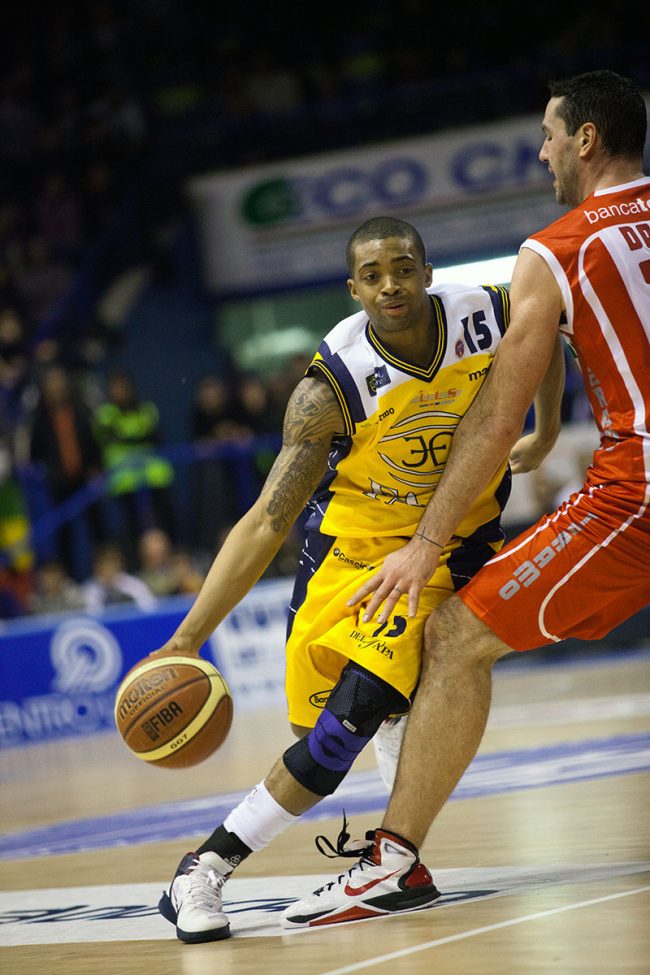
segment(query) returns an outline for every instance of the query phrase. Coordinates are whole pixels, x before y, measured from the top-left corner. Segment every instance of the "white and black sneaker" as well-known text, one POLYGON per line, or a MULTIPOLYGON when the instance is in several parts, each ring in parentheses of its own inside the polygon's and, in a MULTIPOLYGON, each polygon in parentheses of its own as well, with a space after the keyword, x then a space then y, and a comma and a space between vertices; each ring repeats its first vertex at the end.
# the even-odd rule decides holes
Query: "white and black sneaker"
POLYGON ((206 852, 201 854, 189 853, 181 860, 168 892, 164 892, 158 904, 159 913, 175 926, 178 939, 186 943, 199 943, 224 939, 230 936, 229 920, 222 909, 222 888, 232 870, 232 866, 214 852, 206 852))
POLYGON ((388 790, 392 790, 394 782, 408 715, 404 714, 385 719, 372 739, 378 767, 384 784, 388 790))
MULTIPOLYGON (((416 849, 402 837, 381 829, 366 834, 366 838, 372 841, 352 868, 317 890, 307 897, 290 905, 281 916, 281 923, 286 928, 311 927, 384 916, 426 908, 432 905, 440 895, 427 868, 421 863, 416 849)), ((344 856, 357 855, 350 852, 339 837, 339 853, 344 856)))

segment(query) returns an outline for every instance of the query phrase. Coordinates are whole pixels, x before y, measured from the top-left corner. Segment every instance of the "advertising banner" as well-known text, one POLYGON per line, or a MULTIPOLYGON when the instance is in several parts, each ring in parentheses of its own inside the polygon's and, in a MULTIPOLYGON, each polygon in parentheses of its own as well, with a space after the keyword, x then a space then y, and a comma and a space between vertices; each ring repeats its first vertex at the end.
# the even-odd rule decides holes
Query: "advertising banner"
POLYGON ((451 262, 459 255, 469 258, 515 250, 525 237, 561 214, 552 192, 549 175, 538 159, 542 136, 538 117, 523 118, 413 139, 205 175, 192 180, 188 188, 195 207, 202 243, 206 286, 217 295, 318 282, 345 275, 344 245, 350 233, 367 218, 384 214, 397 216, 415 224, 423 235, 433 266, 451 262))
MULTIPOLYGON (((116 690, 127 671, 168 639, 180 623, 191 603, 186 597, 161 600, 157 609, 150 613, 119 607, 95 616, 66 614, 8 622, 0 634, 0 749, 27 742, 42 742, 72 735, 81 735, 115 727, 113 711, 116 690)), ((291 579, 261 581, 202 648, 201 655, 215 663, 230 685, 236 709, 284 706, 284 643, 287 609, 292 587, 291 579)))

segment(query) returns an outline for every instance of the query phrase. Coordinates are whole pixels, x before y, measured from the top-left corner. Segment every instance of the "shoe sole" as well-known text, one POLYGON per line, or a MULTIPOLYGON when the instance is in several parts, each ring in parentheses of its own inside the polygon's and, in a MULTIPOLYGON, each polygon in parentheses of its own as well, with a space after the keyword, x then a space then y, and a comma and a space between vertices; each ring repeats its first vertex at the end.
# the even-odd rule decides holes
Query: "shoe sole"
POLYGON ((394 906, 395 894, 389 894, 368 900, 364 903, 352 906, 343 911, 296 919, 288 918, 281 918, 282 926, 289 929, 321 926, 352 921, 384 917, 426 909, 434 904, 442 894, 434 887, 398 906, 394 906))
POLYGON ((230 926, 228 923, 220 928, 207 931, 197 932, 186 932, 176 927, 177 939, 184 943, 190 944, 207 943, 226 939, 231 936, 230 926))

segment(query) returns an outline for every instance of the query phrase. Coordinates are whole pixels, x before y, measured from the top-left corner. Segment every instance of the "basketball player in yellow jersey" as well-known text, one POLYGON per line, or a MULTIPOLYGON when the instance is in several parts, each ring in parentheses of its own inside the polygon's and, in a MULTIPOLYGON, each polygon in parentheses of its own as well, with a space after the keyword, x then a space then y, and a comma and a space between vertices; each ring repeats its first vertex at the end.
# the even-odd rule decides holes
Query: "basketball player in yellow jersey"
MULTIPOLYGON (((412 618, 404 597, 399 599, 390 618, 382 623, 365 620, 363 607, 353 610, 346 605, 369 571, 376 571, 386 556, 417 534, 418 522, 441 476, 454 430, 479 389, 508 321, 508 295, 502 287, 431 287, 432 273, 419 232, 403 221, 381 216, 358 227, 348 244, 349 289, 363 310, 339 323, 324 339, 306 374, 290 397, 285 416, 282 448, 258 500, 233 529, 216 558, 194 604, 172 638, 156 653, 197 655, 204 641, 265 571, 294 521, 307 506, 306 536, 291 605, 287 643, 287 693, 289 718, 299 740, 283 754, 268 775, 196 851, 185 856, 158 907, 186 943, 227 938, 230 924, 222 909, 221 887, 240 861, 265 845, 323 797, 335 791, 360 752, 388 717, 407 713, 418 680, 423 624, 433 609, 465 583, 502 544, 499 516, 510 489, 507 457, 446 548, 412 618)), ((520 466, 528 470, 547 452, 559 429, 559 403, 564 380, 561 349, 541 389, 535 434, 522 444, 520 466)), ((439 895, 426 868, 417 859, 398 884, 375 879, 377 909, 404 910, 427 905, 439 895)), ((391 837, 387 859, 406 854, 399 838, 391 837)), ((421 545, 436 544, 419 534, 421 545)))

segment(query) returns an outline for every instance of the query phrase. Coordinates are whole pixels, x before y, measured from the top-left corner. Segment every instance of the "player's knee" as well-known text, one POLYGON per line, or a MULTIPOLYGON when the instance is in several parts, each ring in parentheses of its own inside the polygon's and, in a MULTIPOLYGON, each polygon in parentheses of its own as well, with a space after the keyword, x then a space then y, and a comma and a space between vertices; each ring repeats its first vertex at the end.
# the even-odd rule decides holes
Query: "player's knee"
POLYGON ((325 796, 336 790, 359 754, 375 733, 384 719, 390 714, 405 712, 409 706, 408 700, 387 683, 354 664, 348 664, 342 674, 315 726, 308 735, 288 748, 283 757, 286 768, 301 785, 316 795, 325 796))
POLYGON ((439 669, 443 667, 463 667, 493 662, 501 653, 497 652, 499 641, 493 632, 456 596, 452 596, 432 613, 425 624, 423 647, 423 666, 439 669))

